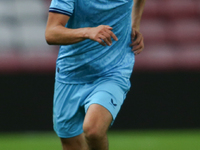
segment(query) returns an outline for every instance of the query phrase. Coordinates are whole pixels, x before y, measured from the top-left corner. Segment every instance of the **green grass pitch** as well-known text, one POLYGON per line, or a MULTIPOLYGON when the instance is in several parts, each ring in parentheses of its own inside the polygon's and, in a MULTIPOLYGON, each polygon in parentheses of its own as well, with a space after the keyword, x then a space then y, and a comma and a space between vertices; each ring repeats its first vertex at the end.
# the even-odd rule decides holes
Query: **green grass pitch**
MULTIPOLYGON (((108 134, 110 144, 110 150, 200 150, 200 130, 164 130, 162 131, 158 130, 152 131, 144 130, 136 131, 110 131, 108 134)), ((59 139, 53 132, 47 133, 39 133, 29 132, 27 133, 0 133, 0 150, 61 150, 61 147, 59 139)))

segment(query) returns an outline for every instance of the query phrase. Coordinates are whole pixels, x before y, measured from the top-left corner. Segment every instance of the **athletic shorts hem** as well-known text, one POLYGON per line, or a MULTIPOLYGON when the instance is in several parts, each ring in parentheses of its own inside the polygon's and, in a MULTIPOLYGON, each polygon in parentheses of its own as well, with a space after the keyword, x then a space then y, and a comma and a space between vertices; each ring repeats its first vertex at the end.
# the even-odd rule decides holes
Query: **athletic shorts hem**
POLYGON ((77 132, 68 136, 65 135, 60 133, 57 133, 58 137, 63 138, 71 138, 79 135, 83 133, 83 131, 79 132, 77 132))

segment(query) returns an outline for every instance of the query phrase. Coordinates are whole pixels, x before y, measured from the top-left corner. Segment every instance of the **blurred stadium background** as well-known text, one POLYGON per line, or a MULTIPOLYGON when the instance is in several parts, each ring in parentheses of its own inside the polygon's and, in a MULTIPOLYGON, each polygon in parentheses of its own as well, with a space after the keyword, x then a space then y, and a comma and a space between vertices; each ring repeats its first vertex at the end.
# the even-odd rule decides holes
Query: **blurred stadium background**
MULTIPOLYGON (((131 81, 132 87, 122 108, 109 134, 111 150, 125 149, 149 150, 175 150, 179 149, 186 150, 200 150, 200 59, 200 0, 147 0, 141 24, 141 28, 145 41, 145 48, 143 52, 136 57, 136 62, 131 81)), ((58 138, 52 131, 52 103, 54 79, 54 71, 58 48, 57 46, 48 46, 45 41, 44 34, 50 0, 0 0, 0 101, 0 149, 8 150, 39 149, 59 149, 60 145, 58 138)))

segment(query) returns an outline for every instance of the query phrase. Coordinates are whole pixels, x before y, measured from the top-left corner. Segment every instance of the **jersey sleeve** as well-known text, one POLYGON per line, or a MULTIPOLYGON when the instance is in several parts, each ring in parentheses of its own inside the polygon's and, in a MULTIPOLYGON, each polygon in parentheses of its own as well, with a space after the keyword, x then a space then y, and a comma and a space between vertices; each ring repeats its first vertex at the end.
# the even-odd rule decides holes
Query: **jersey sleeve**
POLYGON ((74 0, 52 0, 51 4, 50 5, 49 12, 54 12, 59 13, 70 16, 73 14, 74 6, 74 0))

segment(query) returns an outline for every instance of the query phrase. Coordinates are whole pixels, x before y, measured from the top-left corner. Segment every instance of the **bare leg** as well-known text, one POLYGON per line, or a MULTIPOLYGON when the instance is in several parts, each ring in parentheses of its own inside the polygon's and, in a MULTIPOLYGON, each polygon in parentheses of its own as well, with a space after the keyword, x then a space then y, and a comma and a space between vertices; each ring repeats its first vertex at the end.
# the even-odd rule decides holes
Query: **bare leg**
POLYGON ((97 104, 92 104, 89 108, 86 114, 83 126, 84 133, 75 137, 69 138, 61 138, 61 139, 63 150, 108 150, 108 142, 107 135, 106 133, 109 127, 112 120, 112 116, 108 110, 102 106, 97 104))
POLYGON ((75 137, 69 138, 61 138, 61 142, 62 144, 63 150, 89 150, 89 148, 88 148, 83 132, 82 134, 75 137))
POLYGON ((85 119, 83 124, 83 128, 86 140, 89 146, 90 150, 108 150, 108 142, 107 135, 106 133, 110 125, 112 120, 112 116, 108 110, 102 106, 97 104, 92 104, 89 108, 86 114, 85 119))

